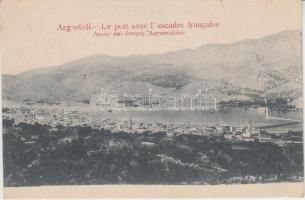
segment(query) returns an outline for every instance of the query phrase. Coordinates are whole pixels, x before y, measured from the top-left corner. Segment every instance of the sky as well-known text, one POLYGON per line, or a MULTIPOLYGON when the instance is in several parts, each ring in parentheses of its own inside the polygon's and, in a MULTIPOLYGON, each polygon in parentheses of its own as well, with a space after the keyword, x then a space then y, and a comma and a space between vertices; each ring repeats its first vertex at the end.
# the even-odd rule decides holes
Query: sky
POLYGON ((143 54, 162 53, 189 48, 196 48, 205 44, 218 43, 231 43, 250 38, 259 38, 288 30, 301 30, 301 1, 297 0, 182 0, 156 0, 152 1, 148 0, 116 0, 112 1, 100 0, 18 0, 2 0, 0 5, 1 55, 1 69, 3 74, 17 74, 32 69, 59 65, 80 58, 97 54, 103 54, 115 56, 126 56, 136 54, 143 54), (97 24, 136 24, 153 22, 157 23, 169 23, 178 22, 185 23, 189 21, 196 22, 206 22, 210 20, 220 23, 218 28, 199 30, 187 30, 183 36, 173 36, 134 38, 127 37, 113 38, 97 38, 84 31, 64 32, 57 30, 59 24, 84 24, 88 23, 97 24))

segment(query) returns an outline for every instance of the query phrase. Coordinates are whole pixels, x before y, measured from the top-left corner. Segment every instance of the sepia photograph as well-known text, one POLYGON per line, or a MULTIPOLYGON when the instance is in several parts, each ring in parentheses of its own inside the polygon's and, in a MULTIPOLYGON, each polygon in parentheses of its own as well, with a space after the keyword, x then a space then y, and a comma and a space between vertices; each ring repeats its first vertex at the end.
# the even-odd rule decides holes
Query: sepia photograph
POLYGON ((195 1, 183 8, 186 2, 162 1, 149 8, 146 1, 74 1, 75 10, 66 13, 70 0, 53 3, 49 1, 4 1, 2 3, 1 30, 3 38, 2 67, 2 130, 3 152, 3 183, 5 188, 17 188, 44 186, 134 185, 213 186, 283 184, 304 183, 303 126, 303 84, 301 6, 300 1, 290 1, 284 18, 280 13, 289 1, 251 1, 240 0, 240 7, 236 7, 231 0, 213 1, 195 1))

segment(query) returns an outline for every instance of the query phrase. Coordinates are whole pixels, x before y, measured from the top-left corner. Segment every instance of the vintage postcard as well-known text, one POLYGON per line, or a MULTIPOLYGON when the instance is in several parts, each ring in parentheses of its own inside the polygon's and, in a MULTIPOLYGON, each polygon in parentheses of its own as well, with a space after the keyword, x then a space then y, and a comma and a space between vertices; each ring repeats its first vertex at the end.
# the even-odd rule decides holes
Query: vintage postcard
POLYGON ((144 0, 1 0, 1 66, 3 169, 4 196, 8 199, 38 198, 170 198, 233 197, 304 197, 303 113, 303 88, 301 0, 156 0, 152 1, 144 0))

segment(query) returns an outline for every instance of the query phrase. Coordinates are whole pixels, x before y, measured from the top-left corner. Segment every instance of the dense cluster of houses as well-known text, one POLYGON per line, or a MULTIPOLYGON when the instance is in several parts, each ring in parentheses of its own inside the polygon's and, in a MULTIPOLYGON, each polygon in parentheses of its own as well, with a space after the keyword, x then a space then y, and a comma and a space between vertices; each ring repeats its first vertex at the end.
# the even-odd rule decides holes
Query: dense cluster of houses
POLYGON ((288 143, 302 143, 302 137, 301 133, 289 132, 283 133, 266 131, 252 126, 252 122, 242 127, 234 126, 222 123, 210 126, 204 125, 185 124, 163 123, 154 122, 150 123, 146 123, 135 121, 131 119, 122 121, 118 120, 101 118, 91 115, 87 112, 82 112, 74 110, 65 111, 62 109, 35 109, 28 107, 20 107, 7 109, 3 113, 3 118, 14 119, 16 125, 22 122, 33 124, 37 123, 50 126, 53 130, 60 126, 88 126, 95 129, 100 129, 109 130, 113 132, 123 132, 136 134, 147 133, 163 133, 170 137, 172 137, 184 134, 207 136, 214 136, 223 137, 225 140, 233 142, 239 141, 258 142, 270 142, 279 145, 285 145, 288 143))

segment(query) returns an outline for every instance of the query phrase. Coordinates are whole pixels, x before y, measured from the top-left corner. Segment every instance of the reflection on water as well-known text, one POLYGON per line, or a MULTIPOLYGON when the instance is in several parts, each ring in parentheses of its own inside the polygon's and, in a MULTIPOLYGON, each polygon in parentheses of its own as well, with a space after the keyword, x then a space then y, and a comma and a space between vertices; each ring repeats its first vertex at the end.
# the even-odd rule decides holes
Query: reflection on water
MULTIPOLYGON (((285 120, 267 119, 264 112, 257 109, 250 109, 232 108, 232 109, 213 111, 175 111, 171 110, 153 111, 155 110, 147 111, 115 111, 109 112, 105 111, 101 111, 101 117, 106 118, 122 120, 128 120, 131 118, 136 121, 141 121, 147 123, 156 122, 167 123, 184 124, 188 123, 195 124, 214 124, 222 122, 228 124, 238 126, 243 126, 250 121, 256 126, 268 125, 275 124, 285 123, 285 120)), ((291 111, 281 112, 274 110, 275 111, 270 111, 269 116, 282 117, 280 118, 289 119, 302 120, 302 111, 291 111)), ((302 124, 294 124, 292 125, 288 125, 282 128, 291 129, 295 129, 302 130, 302 124)))
MULTIPOLYGON (((287 123, 288 121, 271 118, 266 118, 265 112, 265 108, 229 108, 217 110, 210 110, 206 111, 202 110, 137 110, 133 109, 123 110, 113 110, 110 112, 102 109, 98 106, 79 104, 49 106, 36 104, 31 107, 34 109, 50 110, 55 109, 55 110, 76 111, 80 113, 78 114, 85 113, 89 116, 94 118, 96 117, 102 119, 131 120, 130 118, 134 121, 138 121, 146 123, 158 122, 163 123, 186 124, 209 125, 213 125, 221 123, 224 123, 235 126, 245 126, 250 120, 254 126, 261 126, 277 124, 287 123)), ((284 119, 290 119, 303 121, 303 114, 302 110, 269 110, 269 116, 274 117, 278 117, 284 119)), ((278 127, 273 129, 286 131, 289 130, 303 130, 303 123, 299 123, 278 127)), ((6 107, 19 107, 25 105, 13 103, 11 106, 9 102, 5 102, 6 107)))

